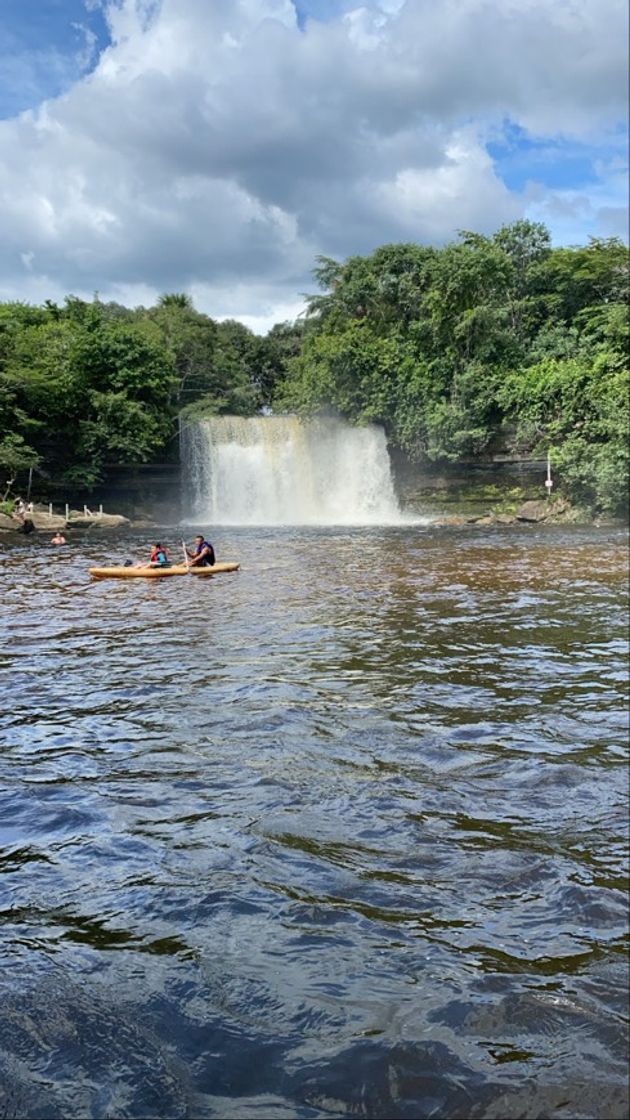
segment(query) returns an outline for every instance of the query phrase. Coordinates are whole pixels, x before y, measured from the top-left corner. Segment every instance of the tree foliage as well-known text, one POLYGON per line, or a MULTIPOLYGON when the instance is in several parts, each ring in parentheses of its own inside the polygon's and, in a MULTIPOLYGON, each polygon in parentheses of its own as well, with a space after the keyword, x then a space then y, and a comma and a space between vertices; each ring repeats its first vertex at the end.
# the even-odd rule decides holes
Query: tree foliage
POLYGON ((565 493, 595 510, 620 513, 627 505, 628 451, 628 252, 618 239, 592 239, 586 247, 552 249, 548 230, 539 223, 520 221, 499 230, 492 238, 462 230, 457 241, 438 250, 414 245, 383 246, 368 257, 352 257, 343 263, 321 257, 313 274, 322 291, 308 298, 308 320, 301 351, 292 361, 274 396, 275 406, 309 415, 332 408, 352 422, 376 421, 384 425, 390 441, 418 460, 455 461, 485 457, 498 450, 536 456, 550 452, 565 493))
POLYGON ((383 245, 368 256, 317 259, 313 274, 319 290, 306 298, 306 316, 293 323, 277 324, 262 338, 235 320, 217 321, 197 311, 187 293, 164 293, 152 308, 133 308, 69 295, 61 306, 49 300, 40 308, 14 301, 0 304, 0 466, 7 471, 39 468, 53 475, 92 484, 108 463, 145 463, 176 454, 178 417, 225 413, 248 415, 270 408, 307 415, 333 411, 353 423, 382 423, 390 442, 416 461, 451 462, 482 459, 498 451, 538 456, 551 454, 561 491, 594 510, 619 514, 627 504, 628 440, 628 250, 618 239, 591 239, 586 246, 552 249, 549 233, 542 224, 520 220, 487 237, 464 229, 453 243, 438 248, 409 243, 383 245))
POLYGON ((279 328, 268 343, 237 322, 218 323, 194 309, 190 296, 180 293, 163 294, 154 308, 133 310, 95 298, 90 303, 69 295, 61 307, 49 300, 40 308, 18 303, 0 303, 0 467, 19 471, 40 464, 47 474, 89 487, 99 480, 106 464, 150 462, 176 453, 179 413, 189 407, 201 412, 250 414, 268 402, 277 378, 285 370, 290 337, 294 328, 279 328))

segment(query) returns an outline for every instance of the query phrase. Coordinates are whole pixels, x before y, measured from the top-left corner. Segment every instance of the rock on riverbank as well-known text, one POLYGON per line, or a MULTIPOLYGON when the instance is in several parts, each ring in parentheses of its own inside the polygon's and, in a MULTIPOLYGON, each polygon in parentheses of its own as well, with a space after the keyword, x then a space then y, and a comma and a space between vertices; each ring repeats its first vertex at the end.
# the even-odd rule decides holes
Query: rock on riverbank
POLYGON ((525 501, 513 512, 489 510, 485 514, 475 515, 457 514, 435 519, 434 525, 458 525, 473 524, 482 526, 491 525, 499 525, 551 523, 595 523, 584 512, 572 507, 566 499, 559 498, 551 501, 545 499, 525 501))
MULTIPOLYGON (((61 530, 88 528, 113 529, 135 525, 130 519, 118 514, 86 514, 80 511, 73 510, 69 511, 69 517, 57 514, 50 514, 47 509, 37 508, 26 514, 26 519, 31 521, 35 530, 52 533, 61 530)), ((22 522, 15 517, 0 513, 0 531, 22 532, 22 522)))
POLYGON ((66 528, 92 527, 103 528, 117 528, 123 526, 128 526, 132 524, 130 520, 122 515, 110 514, 85 514, 78 511, 70 511, 69 517, 65 525, 66 528))

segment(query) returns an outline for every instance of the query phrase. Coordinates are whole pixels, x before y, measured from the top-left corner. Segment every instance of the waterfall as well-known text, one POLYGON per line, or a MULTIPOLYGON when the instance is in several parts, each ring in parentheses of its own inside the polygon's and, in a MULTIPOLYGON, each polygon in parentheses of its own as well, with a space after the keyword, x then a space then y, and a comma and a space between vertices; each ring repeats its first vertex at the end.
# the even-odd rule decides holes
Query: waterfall
POLYGON ((336 419, 321 419, 305 422, 294 416, 261 416, 245 418, 224 415, 189 423, 182 428, 182 454, 184 469, 186 518, 205 524, 260 525, 340 525, 399 524, 403 519, 394 490, 384 431, 377 426, 355 427, 336 419))

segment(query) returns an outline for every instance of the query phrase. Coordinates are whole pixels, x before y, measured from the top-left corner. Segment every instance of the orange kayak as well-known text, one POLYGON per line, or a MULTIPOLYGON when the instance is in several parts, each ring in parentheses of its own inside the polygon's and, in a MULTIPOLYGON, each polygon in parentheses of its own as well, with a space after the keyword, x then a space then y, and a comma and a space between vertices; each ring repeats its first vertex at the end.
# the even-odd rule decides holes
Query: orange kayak
POLYGON ((138 567, 128 566, 90 567, 89 572, 93 579, 118 578, 139 578, 158 579, 187 574, 203 577, 226 572, 234 572, 240 568, 240 564, 235 562, 224 562, 205 567, 197 566, 174 565, 167 567, 138 567))

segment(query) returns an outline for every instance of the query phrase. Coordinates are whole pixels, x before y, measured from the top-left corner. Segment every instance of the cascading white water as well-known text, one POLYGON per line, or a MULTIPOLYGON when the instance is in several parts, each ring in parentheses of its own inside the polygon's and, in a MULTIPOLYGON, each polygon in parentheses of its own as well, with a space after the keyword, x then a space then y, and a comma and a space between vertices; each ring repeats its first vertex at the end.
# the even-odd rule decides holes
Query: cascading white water
POLYGON ((239 417, 223 416, 192 422, 182 428, 182 454, 184 466, 188 518, 205 524, 260 525, 326 524, 335 525, 399 524, 403 519, 394 490, 384 431, 376 426, 354 427, 339 420, 323 419, 305 422, 294 416, 239 417))

